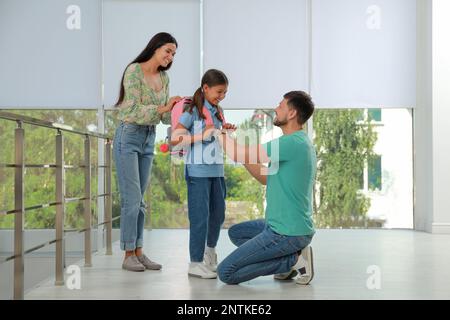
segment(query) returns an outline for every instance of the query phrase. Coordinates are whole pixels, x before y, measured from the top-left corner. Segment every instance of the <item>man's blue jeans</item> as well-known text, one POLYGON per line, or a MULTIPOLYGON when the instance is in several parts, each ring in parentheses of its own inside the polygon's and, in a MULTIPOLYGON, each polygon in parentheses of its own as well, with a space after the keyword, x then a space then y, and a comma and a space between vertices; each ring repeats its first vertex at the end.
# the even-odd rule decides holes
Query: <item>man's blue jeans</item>
POLYGON ((311 242, 313 235, 299 236, 291 236, 281 235, 275 232, 266 224, 264 220, 254 220, 237 224, 231 227, 228 232, 230 239, 238 248, 234 251, 219 264, 218 269, 218 275, 220 280, 228 284, 236 284, 253 279, 257 277, 288 272, 298 259, 298 252, 304 248, 311 242))
POLYGON ((215 248, 217 244, 221 227, 224 221, 225 215, 225 207, 226 189, 225 182, 223 177, 194 177, 186 176, 188 196, 188 213, 190 224, 190 237, 189 244, 190 258, 191 262, 202 262, 205 249, 205 241, 208 247, 215 248))
POLYGON ((120 231, 120 245, 122 250, 131 251, 143 246, 143 234, 146 211, 143 196, 148 185, 154 153, 155 126, 148 126, 122 123, 116 130, 114 140, 114 158, 116 166, 120 196, 121 206, 120 231))

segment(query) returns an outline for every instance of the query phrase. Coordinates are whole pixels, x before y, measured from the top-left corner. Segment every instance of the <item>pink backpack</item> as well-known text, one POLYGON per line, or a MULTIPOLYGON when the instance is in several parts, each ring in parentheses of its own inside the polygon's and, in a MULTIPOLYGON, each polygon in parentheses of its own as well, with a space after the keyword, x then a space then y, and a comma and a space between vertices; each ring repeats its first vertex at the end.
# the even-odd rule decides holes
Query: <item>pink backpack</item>
MULTIPOLYGON (((191 98, 185 97, 175 104, 171 112, 171 131, 173 132, 179 123, 179 119, 183 113, 185 105, 191 101, 191 98)), ((174 150, 172 149, 177 149, 176 147, 171 149, 171 155, 176 156, 182 157, 188 152, 184 149, 174 150)), ((204 110, 203 114, 204 114, 206 118, 205 121, 207 126, 210 125, 214 125, 210 112, 208 112, 203 106, 204 110)), ((223 120, 222 124, 226 123, 224 116, 221 110, 219 110, 223 120)))
MULTIPOLYGON (((189 98, 184 98, 179 101, 179 102, 175 104, 171 112, 171 122, 172 130, 174 130, 178 124, 180 116, 181 116, 184 111, 184 107, 187 103, 191 101, 191 99, 189 98)), ((207 126, 209 125, 213 125, 213 120, 212 120, 210 112, 206 111, 204 106, 204 111, 203 113, 206 117, 205 121, 207 126)), ((219 110, 220 113, 223 119, 222 124, 226 123, 223 113, 219 110)))

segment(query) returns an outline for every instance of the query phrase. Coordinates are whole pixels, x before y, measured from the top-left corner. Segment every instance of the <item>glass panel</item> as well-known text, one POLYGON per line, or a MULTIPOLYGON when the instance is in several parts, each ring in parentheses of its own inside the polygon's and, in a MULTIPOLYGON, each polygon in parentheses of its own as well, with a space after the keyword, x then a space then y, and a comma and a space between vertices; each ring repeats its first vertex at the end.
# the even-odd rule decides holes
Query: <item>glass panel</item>
MULTIPOLYGON (((412 118, 410 109, 342 109, 332 110, 320 109, 315 112, 313 123, 314 131, 313 136, 319 159, 314 204, 316 225, 320 228, 374 228, 412 228, 413 213, 412 204, 412 118)), ((147 219, 147 227, 160 228, 188 228, 186 190, 183 165, 171 162, 168 154, 160 152, 160 147, 166 137, 166 125, 158 124, 157 129, 155 155, 150 187, 146 194, 146 200, 149 205, 150 219, 147 219)), ((225 169, 225 179, 227 186, 227 209, 225 227, 237 222, 257 217, 263 217, 265 189, 255 181, 241 165, 227 163, 225 169)), ((263 143, 276 138, 282 134, 281 130, 273 125, 273 110, 225 110, 227 121, 238 125, 239 129, 237 136, 247 136, 240 143, 263 143)), ((110 130, 114 130, 114 118, 110 114, 106 117, 110 130)), ((117 210, 116 214, 120 214, 119 202, 117 197, 117 210)))
POLYGON ((318 109, 313 116, 314 140, 318 156, 318 169, 314 201, 316 227, 326 228, 380 227, 385 228, 413 228, 413 185, 412 118, 411 109, 383 109, 383 118, 381 118, 381 109, 366 110, 362 109, 342 109, 334 110, 318 109))
MULTIPOLYGON (((412 118, 410 109, 383 109, 381 119, 381 109, 342 109, 334 110, 318 109, 313 118, 314 132, 313 136, 319 159, 314 201, 316 227, 363 227, 412 228, 413 209, 412 194, 412 118)), ((145 196, 151 214, 147 220, 147 227, 162 228, 188 228, 186 193, 183 165, 170 161, 169 154, 161 152, 159 148, 166 138, 167 126, 158 124, 154 163, 150 186, 145 196)), ((264 188, 255 181, 240 164, 227 163, 225 169, 228 195, 225 227, 237 222, 257 217, 263 217, 264 203, 264 188)), ((239 125, 238 135, 248 137, 242 143, 262 143, 276 138, 282 134, 280 129, 272 124, 273 110, 225 110, 227 121, 239 125)), ((54 169, 26 168, 26 206, 52 201, 54 197, 54 169)), ((54 132, 26 125, 26 160, 35 163, 54 163, 54 132)), ((64 122, 78 129, 97 129, 95 111, 44 110, 28 111, 16 111, 40 119, 64 122)), ((0 132, 1 158, 3 163, 13 163, 13 133, 16 124, 3 120, 0 132)), ((83 137, 65 133, 65 157, 67 162, 76 165, 82 162, 83 137)), ((1 168, 0 176, 2 180, 1 193, 2 210, 11 210, 13 206, 13 168, 1 168)), ((69 198, 82 196, 83 183, 82 170, 68 168, 66 176, 66 194, 69 198)), ((74 205, 67 208, 71 227, 81 226, 81 209, 74 205)), ((52 227, 50 222, 43 226, 37 214, 29 212, 27 222, 27 228, 52 227)), ((105 127, 109 134, 113 134, 117 124, 113 112, 106 112, 105 127)), ((120 196, 116 193, 113 197, 113 217, 120 215, 120 196)), ((0 228, 12 228, 13 216, 9 215, 0 219, 0 228)), ((97 163, 97 139, 91 139, 92 164, 97 163)), ((92 170, 92 192, 96 195, 98 171, 92 170)), ((117 178, 113 161, 113 192, 117 192, 117 178)), ((93 225, 97 221, 96 202, 92 201, 93 225)), ((51 207, 40 211, 40 215, 54 215, 51 207)), ((113 227, 119 227, 120 221, 116 220, 113 227)))
MULTIPOLYGON (((55 140, 56 130, 34 126, 29 124, 22 124, 25 131, 25 164, 55 164, 55 140)), ((25 207, 55 202, 55 168, 25 168, 25 190, 24 197, 25 207)), ((97 111, 85 110, 8 110, 8 112, 15 113, 43 120, 65 124, 76 130, 85 130, 97 131, 97 111)), ((84 137, 63 131, 64 141, 64 156, 66 165, 82 165, 84 161, 84 137)), ((14 160, 14 130, 16 126, 14 121, 0 120, 0 163, 7 163, 12 164, 14 160)), ((0 168, 0 210, 8 211, 14 209, 14 168, 0 168)), ((26 229, 39 229, 54 228, 55 212, 55 207, 26 211, 26 229)), ((84 196, 84 171, 80 168, 67 168, 66 176, 65 194, 67 198, 84 196)), ((83 226, 83 201, 66 204, 66 223, 68 228, 78 228, 83 226)), ((0 228, 12 228, 14 224, 14 214, 0 217, 0 228)), ((91 138, 91 165, 97 165, 97 138, 91 138)), ((97 194, 97 169, 93 167, 91 185, 92 195, 97 194)), ((97 223, 96 201, 92 201, 93 224, 97 223)))
MULTIPOLYGON (((25 134, 25 160, 27 164, 55 164, 55 140, 56 130, 24 124, 25 134)), ((25 168, 25 186, 24 201, 26 207, 55 202, 55 168, 25 168)), ((25 250, 55 238, 55 206, 31 210, 25 212, 25 250)), ((96 111, 75 110, 7 110, 11 112, 49 121, 63 123, 79 130, 97 130, 97 116, 96 111)), ((25 291, 54 274, 54 244, 42 248, 25 256, 25 270, 33 270, 33 272, 25 272, 25 291)), ((12 164, 14 160, 14 130, 17 126, 15 122, 0 119, 0 163, 12 164)), ((84 163, 84 136, 62 132, 65 141, 64 148, 65 163, 78 166, 84 163)), ((14 209, 14 168, 0 168, 0 210, 5 211, 14 209)), ((0 214, 0 257, 12 256, 14 239, 14 230, 4 230, 14 228, 14 213, 6 216, 0 214)), ((78 201, 65 204, 65 229, 80 229, 84 227, 84 202, 78 201)), ((84 190, 84 170, 79 168, 67 169, 66 170, 66 197, 82 197, 84 190)), ((66 240, 66 263, 69 265, 81 259, 83 250, 83 234, 72 234, 66 240)), ((0 281, 0 298, 10 299, 12 294, 13 260, 0 265, 0 278, 5 281, 0 281)), ((91 165, 97 165, 98 144, 96 138, 91 138, 91 165)), ((92 168, 91 190, 93 195, 97 194, 98 169, 92 168)), ((91 202, 92 212, 92 224, 97 224, 97 207, 95 199, 91 202)))

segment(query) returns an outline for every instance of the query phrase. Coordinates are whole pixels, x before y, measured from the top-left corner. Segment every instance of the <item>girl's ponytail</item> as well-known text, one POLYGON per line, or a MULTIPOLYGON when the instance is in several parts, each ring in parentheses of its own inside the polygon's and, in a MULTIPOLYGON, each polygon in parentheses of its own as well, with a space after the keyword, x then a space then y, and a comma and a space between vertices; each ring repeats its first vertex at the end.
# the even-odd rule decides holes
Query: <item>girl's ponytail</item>
POLYGON ((199 115, 201 119, 206 119, 206 117, 203 113, 203 109, 204 95, 202 89, 202 87, 199 87, 195 92, 193 97, 193 101, 191 105, 190 104, 189 112, 192 113, 194 107, 196 107, 199 115))

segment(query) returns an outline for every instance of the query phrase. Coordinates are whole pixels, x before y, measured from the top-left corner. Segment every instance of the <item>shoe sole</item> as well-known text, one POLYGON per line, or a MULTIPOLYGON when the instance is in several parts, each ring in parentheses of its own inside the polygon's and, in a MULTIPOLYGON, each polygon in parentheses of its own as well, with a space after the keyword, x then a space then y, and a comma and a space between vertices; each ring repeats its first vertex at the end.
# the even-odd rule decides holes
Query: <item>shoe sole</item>
POLYGON ((314 276, 314 268, 313 251, 311 246, 310 249, 310 258, 309 256, 311 263, 311 276, 307 282, 305 283, 300 283, 296 281, 297 284, 302 285, 307 285, 313 280, 314 276))
POLYGON ((188 276, 194 277, 202 279, 216 279, 217 277, 217 275, 213 277, 203 277, 199 275, 190 273, 188 273, 188 276))
POLYGON ((286 276, 281 276, 280 274, 276 275, 274 275, 274 279, 277 280, 285 281, 290 280, 297 276, 298 272, 295 270, 291 270, 289 274, 286 276))
POLYGON ((123 267, 121 268, 124 270, 134 272, 142 272, 146 270, 147 269, 143 269, 141 270, 142 269, 136 270, 130 269, 123 267))
POLYGON ((156 267, 146 267, 146 271, 147 270, 157 271, 162 269, 162 267, 154 268, 156 267))

